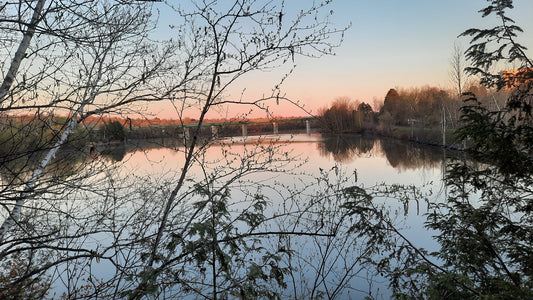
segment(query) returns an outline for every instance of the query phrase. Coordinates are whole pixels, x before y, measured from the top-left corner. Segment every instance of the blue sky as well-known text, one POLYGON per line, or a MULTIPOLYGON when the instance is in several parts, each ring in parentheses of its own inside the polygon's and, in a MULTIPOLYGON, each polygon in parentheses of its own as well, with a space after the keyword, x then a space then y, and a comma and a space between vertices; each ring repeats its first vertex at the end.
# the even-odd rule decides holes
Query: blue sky
MULTIPOLYGON (((316 106, 340 96, 344 96, 372 103, 373 99, 382 100, 389 88, 396 87, 416 87, 431 85, 449 89, 452 85, 448 75, 454 42, 458 41, 466 49, 469 39, 456 37, 465 30, 474 27, 481 28, 494 24, 494 18, 484 20, 478 12, 488 2, 481 0, 449 0, 443 1, 425 0, 337 0, 335 6, 335 22, 341 24, 352 21, 352 26, 346 36, 345 41, 335 57, 326 57, 314 62, 302 63, 287 87, 292 93, 303 98, 311 105, 316 106), (322 81, 324 85, 316 84, 307 84, 322 81)), ((524 30, 521 40, 527 47, 533 47, 531 38, 533 30, 533 0, 517 0, 511 15, 524 30)))
MULTIPOLYGON (((468 45, 468 38, 456 38, 460 33, 469 28, 486 28, 495 24, 496 19, 492 17, 483 19, 478 11, 487 5, 487 1, 481 0, 334 0, 332 7, 334 13, 332 21, 340 27, 351 23, 352 27, 347 32, 342 46, 336 50, 337 55, 314 59, 301 58, 297 60, 297 69, 283 86, 283 91, 287 96, 305 103, 307 108, 315 112, 321 107, 325 107, 337 97, 347 97, 372 104, 374 100, 382 101, 388 90, 395 87, 406 88, 430 85, 447 89, 452 87, 449 71, 454 42, 458 41, 465 49, 468 45)), ((532 35, 533 31, 533 0, 515 0, 515 9, 509 14, 525 32, 520 38, 522 43, 529 47, 533 47, 532 35)), ((253 80, 244 83, 250 96, 269 93, 271 86, 268 82, 279 74, 265 74, 265 79, 253 80)), ((286 0, 288 9, 300 9, 297 5, 311 0, 286 0)), ((280 106, 278 112, 284 114, 293 114, 286 107, 280 106)))

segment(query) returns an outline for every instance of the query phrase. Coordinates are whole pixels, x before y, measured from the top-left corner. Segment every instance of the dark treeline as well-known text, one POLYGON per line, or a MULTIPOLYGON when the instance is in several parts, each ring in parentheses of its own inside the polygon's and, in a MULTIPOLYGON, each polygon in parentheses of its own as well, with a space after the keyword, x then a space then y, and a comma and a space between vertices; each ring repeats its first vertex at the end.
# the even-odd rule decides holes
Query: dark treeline
MULTIPOLYGON (((337 98, 329 107, 322 109, 319 113, 321 120, 321 126, 325 132, 337 134, 348 133, 368 133, 432 144, 443 145, 443 131, 449 144, 454 144, 453 133, 459 125, 461 101, 455 92, 434 87, 426 86, 419 88, 393 88, 388 91, 382 103, 373 108, 366 102, 353 101, 346 97, 337 98)), ((470 84, 465 91, 477 94, 481 104, 489 109, 497 109, 505 105, 505 96, 508 91, 502 90, 497 91, 478 84, 470 84)))
MULTIPOLYGON (((182 139, 188 130, 191 131, 195 129, 195 124, 176 124, 169 119, 162 122, 158 119, 148 120, 142 123, 128 118, 103 118, 96 122, 83 122, 76 125, 65 146, 69 148, 83 148, 93 143, 100 143, 121 142, 131 140, 166 139, 182 139)), ((18 155, 31 152, 37 149, 50 149, 59 138, 59 134, 67 125, 68 117, 50 114, 46 116, 3 116, 0 120, 0 155, 7 160, 11 154, 18 155)), ((202 126, 198 134, 204 137, 219 137, 238 136, 243 134, 241 124, 236 122, 224 124, 218 122, 215 130, 210 126, 202 126)), ((278 120, 277 125, 278 132, 305 132, 306 128, 305 120, 278 120)), ((274 132, 273 121, 263 123, 253 123, 247 124, 247 135, 271 134, 274 132)), ((318 126, 314 121, 313 127, 318 126)))
MULTIPOLYGON (((375 153, 380 153, 385 156, 389 164, 395 168, 402 169, 413 169, 429 167, 439 167, 443 162, 443 150, 437 147, 426 147, 428 146, 393 139, 383 138, 376 138, 375 136, 355 135, 347 134, 342 135, 329 136, 323 139, 318 145, 318 149, 322 156, 330 156, 337 162, 349 162, 355 160, 359 157, 371 156, 375 153)), ((447 151, 446 156, 450 158, 461 152, 447 151)))

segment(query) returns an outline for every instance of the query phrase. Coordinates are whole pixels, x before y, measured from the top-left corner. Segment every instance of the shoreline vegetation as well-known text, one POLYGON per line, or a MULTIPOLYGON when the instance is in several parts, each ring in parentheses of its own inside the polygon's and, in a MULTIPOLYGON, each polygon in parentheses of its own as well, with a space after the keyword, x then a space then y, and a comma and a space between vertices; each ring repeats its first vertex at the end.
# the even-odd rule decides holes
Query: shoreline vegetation
MULTIPOLYGON (((243 136, 242 125, 246 124, 246 136, 306 133, 308 120, 311 132, 325 135, 338 136, 362 135, 401 140, 426 145, 450 148, 456 150, 462 150, 461 146, 454 142, 454 129, 448 129, 446 133, 446 141, 450 142, 443 145, 442 128, 393 125, 384 130, 378 122, 367 123, 362 127, 349 127, 341 131, 335 131, 327 126, 324 116, 312 118, 287 118, 275 120, 252 119, 239 122, 225 123, 218 120, 208 120, 207 124, 217 124, 215 129, 210 126, 204 126, 200 128, 199 137, 210 138, 216 134, 217 138, 243 136), (277 123, 277 130, 274 132, 273 123, 277 123)), ((178 124, 178 120, 158 119, 101 118, 99 121, 85 122, 76 126, 74 133, 64 147, 73 149, 90 148, 96 146, 108 145, 112 146, 127 141, 127 144, 143 145, 158 144, 173 141, 176 145, 182 141, 187 129, 194 130, 196 124, 190 121, 186 124, 178 124)), ((19 153, 30 152, 31 148, 50 148, 55 140, 54 133, 67 124, 68 118, 61 116, 52 116, 48 118, 32 119, 27 115, 17 117, 3 117, 2 122, 2 131, 0 135, 0 152, 8 153, 9 149, 17 148, 19 153), (42 140, 48 140, 49 147, 41 144, 42 140)))
MULTIPOLYGON (((287 80, 304 60, 334 55, 352 24, 339 24, 334 1, 300 1, 297 8, 286 0, 192 1, 188 4, 164 1, 37 0, 33 1, 4 1, 0 6, 2 77, 0 88, 0 299, 157 299, 161 298, 246 299, 390 298, 401 299, 533 299, 533 61, 520 35, 523 31, 507 13, 514 8, 513 0, 489 0, 479 12, 489 27, 467 29, 458 35, 470 41, 465 51, 456 43, 450 66, 453 91, 435 87, 393 88, 371 103, 342 96, 307 118, 247 121, 258 109, 267 115, 290 104, 305 110, 306 99, 290 98, 287 80), (374 150, 386 156, 377 159, 387 166, 404 168, 430 163, 438 174, 439 187, 412 185, 413 173, 396 172, 401 182, 391 181, 369 160, 362 162, 382 183, 365 183, 356 165, 339 164, 374 150), (136 141, 145 142, 168 146, 152 156, 142 150, 128 157, 146 159, 148 165, 121 169, 129 163, 124 155, 136 141), (277 144, 274 134, 287 132, 298 140, 318 140, 314 154, 327 156, 324 160, 304 157, 312 144, 277 144), (162 105, 179 121, 163 120, 146 116, 162 105), (422 144, 463 148, 460 153, 422 144), (311 129, 332 137, 306 136, 311 129), (406 219, 416 206, 416 223, 406 219), (207 120, 215 114, 228 117, 223 120, 207 120), (274 143, 261 143, 258 133, 274 143), (370 134, 392 138, 377 141, 370 134), (423 247, 426 241, 437 246, 423 247)), ((333 77, 314 84, 335 97, 339 91, 328 87, 333 77)), ((394 50, 394 41, 384 41, 394 50)))
MULTIPOLYGON (((307 132, 308 124, 312 131, 330 135, 359 134, 397 139, 425 145, 444 147, 455 150, 464 150, 469 146, 457 139, 455 132, 461 126, 460 111, 464 104, 460 96, 454 91, 428 86, 417 88, 391 88, 384 97, 382 102, 374 101, 373 105, 346 97, 337 97, 329 106, 319 109, 315 116, 299 116, 268 118, 211 119, 203 120, 197 134, 201 137, 228 137, 233 136, 307 132)), ((89 116, 77 125, 69 138, 68 147, 73 148, 131 140, 165 139, 172 138, 182 139, 187 134, 196 134, 198 120, 190 117, 179 119, 162 119, 157 117, 107 116, 89 116)), ((0 152, 8 152, 1 149, 17 149, 28 150, 32 147, 42 147, 42 141, 47 141, 50 147, 59 139, 57 132, 63 131, 71 117, 51 114, 47 115, 42 114, 37 117, 33 115, 3 115, 0 120, 0 152)), ((511 89, 495 89, 470 81, 463 91, 477 95, 480 105, 489 110, 496 110, 504 106, 511 89)))
MULTIPOLYGON (((444 147, 456 150, 464 150, 465 145, 457 140, 454 133, 460 126, 460 109, 464 103, 452 92, 433 87, 426 86, 421 88, 401 89, 390 89, 384 99, 383 103, 376 103, 372 106, 364 102, 354 101, 347 97, 336 98, 329 107, 320 109, 316 116, 304 117, 290 117, 242 119, 211 119, 203 121, 198 133, 198 137, 221 137, 307 132, 308 124, 312 131, 330 135, 360 134, 398 139, 426 145, 444 147), (242 132, 245 124, 247 132, 242 132)), ((173 138, 182 139, 184 135, 193 133, 197 128, 198 120, 186 117, 182 119, 141 118, 114 116, 94 116, 85 119, 76 126, 66 145, 72 148, 79 148, 87 145, 113 143, 128 140, 140 140, 173 138)), ((21 115, 17 116, 4 115, 0 120, 0 148, 28 150, 32 147, 42 147, 41 142, 46 141, 52 146, 58 138, 56 133, 62 131, 69 122, 70 117, 50 114, 46 116, 21 115)), ((465 90, 479 95, 480 103, 489 109, 503 107, 509 91, 488 89, 479 84, 471 84, 465 90)))
POLYGON ((476 95, 480 106, 490 111, 497 110, 505 106, 506 100, 511 92, 512 88, 499 89, 487 87, 481 84, 472 81, 462 91, 459 96, 457 92, 429 86, 408 89, 400 88, 393 88, 389 90, 384 98, 383 102, 375 101, 372 107, 367 103, 345 97, 336 98, 329 107, 322 108, 319 112, 319 119, 322 130, 333 134, 354 133, 360 133, 409 141, 422 144, 444 147, 456 150, 465 150, 470 145, 457 137, 456 132, 462 125, 461 110, 467 105, 466 101, 470 93, 476 95))

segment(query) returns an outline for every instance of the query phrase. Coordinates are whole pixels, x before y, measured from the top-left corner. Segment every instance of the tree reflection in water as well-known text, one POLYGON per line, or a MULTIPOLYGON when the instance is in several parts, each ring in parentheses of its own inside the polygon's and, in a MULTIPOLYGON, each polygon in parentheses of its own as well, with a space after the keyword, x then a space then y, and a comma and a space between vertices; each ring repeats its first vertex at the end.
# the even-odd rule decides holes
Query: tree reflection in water
POLYGON ((113 162, 118 162, 122 161, 127 153, 127 150, 125 145, 122 143, 112 147, 107 147, 100 152, 100 153, 104 158, 108 158, 109 159, 113 162))
POLYGON ((318 144, 318 149, 321 156, 328 156, 331 154, 333 158, 336 162, 349 162, 354 160, 361 155, 369 155, 375 147, 375 143, 379 140, 371 137, 363 137, 359 135, 337 135, 333 136, 325 136, 321 143, 318 144))
POLYGON ((326 136, 318 146, 319 153, 323 156, 327 156, 331 155, 335 161, 344 163, 352 161, 362 156, 373 156, 376 154, 384 155, 391 166, 401 170, 438 167, 442 163, 443 155, 442 148, 418 144, 410 142, 400 141, 389 139, 380 139, 372 137, 357 135, 338 135, 336 136, 326 136))

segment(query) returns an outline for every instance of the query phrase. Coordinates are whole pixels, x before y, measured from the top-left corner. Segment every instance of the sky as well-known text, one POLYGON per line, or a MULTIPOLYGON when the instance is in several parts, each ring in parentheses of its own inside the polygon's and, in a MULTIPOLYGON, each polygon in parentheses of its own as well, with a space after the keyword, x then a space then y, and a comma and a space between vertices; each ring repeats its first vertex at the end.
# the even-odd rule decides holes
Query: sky
MULTIPOLYGON (((469 42, 469 38, 457 38, 467 28, 486 28, 495 24, 496 18, 483 19, 478 11, 488 4, 486 0, 335 0, 331 8, 334 12, 332 22, 339 27, 352 23, 351 28, 347 31, 342 46, 336 49, 336 55, 313 59, 304 58, 296 60, 297 68, 284 84, 282 88, 286 96, 304 103, 307 110, 316 113, 319 109, 328 105, 337 97, 346 97, 371 104, 375 101, 382 101, 390 88, 400 88, 421 87, 427 85, 448 89, 453 87, 449 73, 454 43, 467 47, 469 42)), ((533 29, 533 0, 515 0, 515 9, 509 14, 525 32, 520 38, 522 43, 530 48, 533 47, 532 33, 533 29)), ((247 93, 253 94, 268 93, 271 88, 258 82, 246 82, 247 93)), ((288 115, 304 115, 300 110, 281 104, 271 107, 275 114, 288 115)), ((305 0, 289 0, 287 9, 298 9, 298 3, 305 0)))

